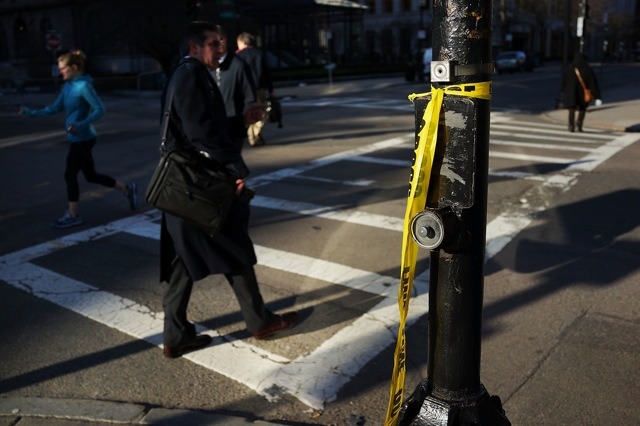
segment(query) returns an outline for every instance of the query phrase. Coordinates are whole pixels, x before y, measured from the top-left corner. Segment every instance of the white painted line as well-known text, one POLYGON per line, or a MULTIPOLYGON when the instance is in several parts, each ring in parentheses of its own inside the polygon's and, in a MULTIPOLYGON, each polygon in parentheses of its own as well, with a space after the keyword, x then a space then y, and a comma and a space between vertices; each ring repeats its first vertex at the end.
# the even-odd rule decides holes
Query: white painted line
POLYGON ((397 287, 398 279, 393 277, 385 276, 375 273, 307 256, 260 246, 255 246, 257 256, 260 264, 279 270, 325 281, 330 283, 347 287, 386 297, 397 297, 397 287))
POLYGON ((358 104, 354 103, 355 104, 335 104, 335 106, 344 107, 353 107, 363 109, 382 109, 402 111, 412 111, 414 108, 411 104, 399 104, 394 106, 390 105, 381 104, 375 103, 362 103, 358 104))
POLYGON ((485 252, 485 261, 491 259, 496 255, 508 244, 513 240, 513 238, 530 224, 532 220, 530 216, 526 214, 517 214, 511 213, 498 216, 487 225, 487 240, 485 252))
POLYGON ((259 187, 277 181, 304 173, 310 170, 312 170, 353 157, 360 156, 385 149, 402 145, 413 139, 415 134, 411 133, 404 136, 396 137, 371 144, 346 151, 343 151, 313 160, 305 164, 295 168, 291 168, 281 169, 274 172, 262 175, 248 179, 247 186, 254 187, 259 187))
POLYGON ((621 136, 597 148, 577 162, 568 167, 568 172, 587 172, 591 171, 620 151, 625 148, 640 140, 640 136, 637 134, 630 133, 623 136, 621 136))
POLYGON ((505 130, 514 130, 520 133, 524 133, 528 131, 545 134, 563 134, 572 137, 583 139, 610 139, 612 135, 608 134, 584 133, 569 133, 568 130, 557 130, 538 128, 534 129, 530 129, 524 126, 511 125, 511 121, 507 124, 503 124, 501 123, 490 126, 493 128, 505 130))
POLYGON ((297 175, 292 178, 298 179, 307 180, 325 183, 336 184, 350 186, 357 186, 361 187, 370 186, 377 181, 371 180, 360 179, 354 180, 337 180, 333 179, 310 176, 304 175, 297 175))
POLYGON ((578 159, 574 159, 554 157, 541 156, 524 154, 490 151, 489 155, 491 159, 492 158, 500 158, 516 160, 523 161, 527 161, 549 163, 566 164, 570 164, 580 160, 578 159))
POLYGON ((515 141, 502 140, 498 140, 492 139, 490 142, 491 145, 502 146, 512 146, 529 148, 540 149, 563 151, 590 152, 591 152, 592 148, 570 146, 554 144, 542 143, 535 143, 515 141))
POLYGON ((356 157, 352 157, 346 160, 350 161, 368 163, 401 167, 411 167, 411 162, 407 160, 388 159, 375 157, 363 156, 356 157))
POLYGON ((36 133, 30 133, 18 136, 0 139, 0 148, 6 148, 26 143, 34 142, 51 138, 56 138, 61 140, 65 140, 65 132, 57 130, 55 131, 48 131, 36 133))
MULTIPOLYGON (((394 344, 397 337, 398 320, 397 303, 391 299, 384 299, 368 313, 361 316, 350 325, 343 328, 308 355, 298 358, 279 369, 274 379, 274 388, 284 383, 285 388, 292 392, 304 403, 316 409, 322 409, 325 403, 335 400, 339 390, 359 373, 366 364, 383 350, 394 344)), ((412 297, 406 324, 408 328, 428 312, 428 294, 412 297)))
POLYGON ((65 308, 98 322, 138 338, 148 341, 156 346, 161 344, 162 326, 162 318, 157 316, 146 307, 91 286, 29 263, 24 263, 19 265, 14 265, 10 268, 1 268, 0 275, 2 280, 21 290, 65 308))
MULTIPOLYGON (((511 120, 510 123, 527 127, 534 128, 540 128, 559 129, 566 134, 569 135, 570 133, 568 132, 567 125, 554 124, 550 123, 533 122, 517 120, 511 120)), ((609 135, 609 137, 616 137, 625 134, 621 132, 614 132, 609 130, 595 129, 588 129, 587 135, 594 133, 599 133, 605 135, 609 135)), ((584 134, 584 132, 579 132, 574 134, 577 136, 584 134)))
POLYGON ((156 211, 147 212, 132 216, 97 227, 64 236, 56 240, 47 242, 22 250, 4 255, 0 257, 0 270, 24 263, 38 257, 44 256, 59 250, 92 240, 102 238, 117 233, 141 223, 145 223, 150 220, 154 220, 160 217, 160 212, 156 211))
MULTIPOLYGON (((205 332, 216 337, 215 344, 203 350, 188 354, 185 358, 232 378, 270 399, 276 399, 284 393, 289 393, 313 408, 321 409, 326 402, 334 400, 340 388, 354 376, 375 356, 395 341, 397 326, 397 308, 395 299, 390 294, 366 314, 343 328, 311 353, 291 361, 243 342, 221 337, 211 330, 205 332)), ((16 287, 155 345, 159 345, 161 340, 162 314, 151 312, 147 307, 28 263, 32 259, 75 245, 123 232, 158 239, 158 225, 150 222, 158 218, 158 212, 150 212, 70 235, 63 238, 0 257, 0 278, 16 287)), ((297 273, 311 271, 317 279, 329 279, 341 285, 373 289, 379 284, 382 276, 342 265, 263 247, 256 247, 260 256, 268 258, 273 266, 297 273), (339 272, 351 275, 350 280, 340 280, 339 272), (326 271, 335 268, 338 272, 326 271)), ((487 259, 494 256, 531 222, 530 216, 523 214, 502 214, 487 225, 487 259)), ((571 173, 567 175, 569 185, 575 183, 578 172, 591 170, 622 149, 637 141, 637 135, 628 135, 619 138, 596 150, 587 161, 573 164, 571 173)), ((353 221, 354 214, 337 209, 303 203, 303 211, 337 220, 353 221)), ((266 182, 289 176, 349 157, 354 151, 346 155, 338 154, 321 159, 316 163, 272 175, 266 182)), ((428 311, 428 294, 420 293, 411 302, 408 326, 428 311)), ((283 200, 256 197, 269 205, 283 205, 283 200)), ((401 222, 385 228, 401 231, 401 222)), ((376 215, 382 224, 393 218, 376 215)), ((384 142, 394 146, 403 141, 389 140, 384 142)), ((368 221, 374 216, 366 215, 368 221)))
POLYGON ((567 126, 565 125, 549 123, 526 121, 518 120, 512 117, 508 122, 510 124, 521 126, 524 128, 546 128, 559 130, 567 133, 567 126))
POLYGON ((402 230, 404 219, 360 211, 354 208, 343 209, 335 206, 323 206, 311 203, 292 201, 262 196, 255 196, 251 202, 252 206, 271 209, 291 212, 303 215, 319 217, 326 219, 336 220, 350 223, 395 231, 402 230))
MULTIPOLYGON (((342 286, 363 291, 384 297, 397 297, 397 288, 398 278, 386 276, 375 273, 320 259, 257 245, 254 245, 259 265, 320 280, 342 286)), ((127 233, 157 240, 160 234, 160 224, 148 222, 123 231, 127 233)))
POLYGON ((537 181, 545 181, 546 179, 544 176, 536 175, 532 173, 528 172, 515 171, 509 170, 510 171, 489 170, 488 175, 492 177, 499 177, 513 179, 523 179, 537 181))
MULTIPOLYGON (((545 141, 552 141, 573 144, 594 145, 603 143, 603 140, 592 140, 578 139, 573 137, 572 138, 568 132, 566 136, 560 136, 544 135, 543 137, 545 141)), ((491 138, 500 137, 507 137, 523 139, 528 139, 536 141, 540 140, 541 135, 535 133, 515 132, 505 132, 492 129, 490 133, 491 138)))
MULTIPOLYGON (((182 357, 243 384, 273 401, 285 393, 292 395, 313 408, 321 409, 327 401, 334 400, 340 388, 354 376, 375 356, 394 341, 397 331, 396 305, 397 298, 389 297, 324 342, 309 355, 302 356, 293 361, 244 342, 223 336, 198 324, 198 331, 214 336, 214 344, 182 357)), ((28 263, 0 269, 0 279, 15 287, 136 338, 144 340, 155 346, 161 346, 163 324, 162 313, 153 312, 143 305, 28 263)), ((322 270, 326 268, 335 268, 332 281, 341 284, 346 283, 337 274, 351 274, 353 287, 362 287, 362 283, 355 285, 359 281, 374 279, 379 281, 381 276, 315 259, 296 257, 315 264, 311 269, 312 276, 319 278, 326 275, 322 270)), ((146 223, 138 221, 131 227, 122 227, 123 231, 157 239, 159 225, 149 222, 150 218, 145 216, 146 223)), ((428 296, 425 292, 411 300, 412 308, 407 323, 408 327, 425 314, 428 308, 428 296)), ((106 226, 94 228, 91 233, 84 232, 75 235, 74 241, 81 243, 80 234, 86 238, 85 242, 93 240, 89 235, 96 235, 100 238, 110 235, 106 226)), ((283 252, 258 247, 259 255, 280 256, 283 252)), ((34 258, 27 248, 21 259, 34 258)), ((68 246, 52 244, 60 250, 68 246)), ((38 250, 34 253, 42 255, 42 251, 38 250)))
POLYGON ((388 109, 404 111, 411 110, 414 108, 408 100, 394 99, 359 98, 314 98, 316 99, 300 100, 294 100, 283 102, 283 106, 314 106, 318 107, 331 106, 356 108, 369 109, 388 109))

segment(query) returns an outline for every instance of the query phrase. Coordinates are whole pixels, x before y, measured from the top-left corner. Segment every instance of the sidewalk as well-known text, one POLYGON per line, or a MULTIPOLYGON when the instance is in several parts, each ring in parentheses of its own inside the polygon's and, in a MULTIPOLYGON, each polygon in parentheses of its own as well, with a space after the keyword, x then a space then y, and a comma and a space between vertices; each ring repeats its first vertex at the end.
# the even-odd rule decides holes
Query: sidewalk
POLYGON ((200 411, 158 408, 149 408, 138 404, 90 400, 59 399, 47 398, 0 398, 0 425, 24 426, 59 425, 85 425, 89 422, 94 425, 101 424, 124 424, 133 425, 142 424, 159 426, 164 425, 215 426, 240 426, 244 425, 267 426, 277 426, 282 424, 248 419, 243 417, 200 411))

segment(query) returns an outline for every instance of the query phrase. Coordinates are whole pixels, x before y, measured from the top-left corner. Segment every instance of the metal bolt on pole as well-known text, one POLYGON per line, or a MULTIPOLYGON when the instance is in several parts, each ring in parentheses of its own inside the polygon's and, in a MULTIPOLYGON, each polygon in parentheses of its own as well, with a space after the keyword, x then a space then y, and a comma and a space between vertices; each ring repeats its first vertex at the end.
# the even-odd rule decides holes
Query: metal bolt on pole
MULTIPOLYGON (((498 397, 489 395, 480 380, 481 332, 486 234, 490 101, 472 96, 449 96, 445 93, 439 121, 436 149, 425 209, 412 219, 413 238, 420 246, 430 249, 429 351, 427 376, 403 405, 399 425, 489 425, 493 426, 510 425, 498 397)), ((454 85, 490 85, 493 72, 492 51, 492 0, 433 0, 433 41, 432 84, 437 87, 454 90, 454 85)), ((416 135, 421 130, 423 113, 431 99, 416 98, 416 135)))

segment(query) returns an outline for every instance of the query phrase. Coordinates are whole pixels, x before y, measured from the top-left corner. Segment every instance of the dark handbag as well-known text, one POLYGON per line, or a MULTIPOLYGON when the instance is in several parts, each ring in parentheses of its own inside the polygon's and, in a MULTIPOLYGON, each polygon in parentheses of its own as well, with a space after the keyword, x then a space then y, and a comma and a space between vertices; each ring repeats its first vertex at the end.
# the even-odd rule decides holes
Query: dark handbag
POLYGON ((269 122, 278 123, 278 128, 282 128, 283 126, 282 120, 283 116, 281 104, 279 100, 275 97, 271 97, 267 105, 267 109, 269 120, 269 122))
POLYGON ((234 199, 237 186, 234 178, 226 174, 223 168, 214 161, 205 157, 194 149, 185 149, 179 148, 167 149, 168 126, 172 94, 170 93, 168 103, 168 108, 164 115, 162 129, 161 158, 148 186, 145 198, 147 203, 161 211, 177 217, 201 228, 211 234, 216 233, 221 229, 234 199))

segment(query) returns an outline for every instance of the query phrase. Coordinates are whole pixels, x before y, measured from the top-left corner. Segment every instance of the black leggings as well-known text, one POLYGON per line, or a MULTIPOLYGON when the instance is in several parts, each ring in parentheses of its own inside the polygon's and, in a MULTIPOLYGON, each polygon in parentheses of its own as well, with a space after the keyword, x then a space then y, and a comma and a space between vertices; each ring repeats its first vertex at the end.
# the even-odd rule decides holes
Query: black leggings
POLYGON ((79 192, 78 174, 81 170, 88 182, 95 183, 112 188, 116 186, 116 180, 109 176, 97 173, 92 155, 92 150, 96 143, 96 138, 86 141, 70 143, 70 147, 68 152, 65 173, 64 175, 67 187, 67 196, 69 202, 77 202, 79 199, 79 192))

